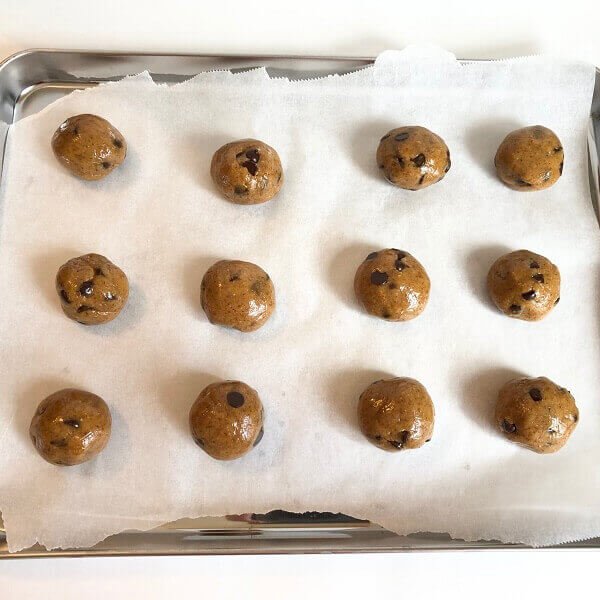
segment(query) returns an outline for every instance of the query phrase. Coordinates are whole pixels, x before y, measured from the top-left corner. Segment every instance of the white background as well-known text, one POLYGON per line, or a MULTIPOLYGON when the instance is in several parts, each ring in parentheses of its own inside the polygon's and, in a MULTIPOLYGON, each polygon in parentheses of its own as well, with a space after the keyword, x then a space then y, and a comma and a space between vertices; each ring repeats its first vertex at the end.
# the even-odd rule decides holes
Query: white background
MULTIPOLYGON (((200 1, 104 0, 100 2, 31 0, 1 0, 0 5, 0 56, 31 47, 197 52, 331 54, 355 56, 374 55, 386 48, 401 48, 412 42, 434 42, 464 58, 499 58, 538 52, 580 58, 600 65, 600 4, 591 0, 571 0, 567 3, 540 1, 469 2, 464 0, 395 1, 235 0, 200 1)), ((202 597, 235 598, 363 597, 388 596, 490 598, 586 597, 595 587, 599 552, 581 551, 434 553, 382 555, 112 559, 13 560, 0 562, 0 598, 22 600, 60 594, 60 598, 178 598, 191 592, 202 597)))

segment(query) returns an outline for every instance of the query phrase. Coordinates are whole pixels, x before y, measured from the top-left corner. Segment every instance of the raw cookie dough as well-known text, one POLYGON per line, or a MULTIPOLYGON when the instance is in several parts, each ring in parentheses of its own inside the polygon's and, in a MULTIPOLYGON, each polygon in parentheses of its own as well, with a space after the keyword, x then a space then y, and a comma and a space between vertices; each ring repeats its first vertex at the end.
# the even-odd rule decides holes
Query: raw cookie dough
POLYGON ((98 254, 87 254, 70 260, 59 268, 56 278, 56 289, 60 298, 62 309, 69 318, 86 325, 92 325, 106 323, 114 319, 120 312, 128 299, 129 289, 128 281, 124 272, 105 257, 98 254))
POLYGON ((39 454, 47 461, 56 465, 76 465, 90 460, 100 453, 108 443, 111 432, 111 415, 108 407, 102 398, 90 392, 70 388, 55 392, 40 403, 32 419, 29 432, 31 440, 39 454))
POLYGON ((376 153, 377 164, 389 182, 401 188, 415 191, 424 188, 441 180, 449 170, 451 165, 450 152, 443 139, 434 133, 423 127, 417 126, 407 126, 394 129, 382 137, 376 153))
POLYGON ((359 399, 358 412, 359 422, 361 430, 371 443, 386 451, 395 451, 418 448, 431 439, 434 425, 434 405, 425 387, 415 379, 403 377, 375 381, 364 390, 359 399))
POLYGON ((532 191, 544 189, 553 185, 563 173, 564 155, 562 144, 554 132, 542 126, 537 125, 519 129, 509 133, 500 145, 495 156, 495 164, 498 176, 508 187, 518 191, 532 191))
POLYGON ((216 187, 226 198, 238 204, 259 204, 272 199, 281 189, 283 182, 283 171, 279 156, 275 150, 263 142, 253 139, 243 139, 226 144, 217 150, 212 159, 211 166, 211 176, 216 187))
POLYGON ((430 289, 430 280, 424 268, 417 259, 408 253, 397 249, 387 249, 370 253, 358 268, 354 281, 354 287, 357 298, 369 314, 391 321, 405 321, 413 319, 422 313, 428 301, 430 289))
POLYGON ((54 154, 61 164, 78 177, 87 180, 98 180, 104 178, 125 160, 127 149, 126 141, 122 134, 106 120, 98 116, 90 114, 82 114, 69 118, 61 124, 54 134, 51 143, 54 154))
POLYGON ((545 317, 560 300, 560 274, 558 268, 545 257, 527 250, 519 250, 507 254, 497 259, 490 269, 487 278, 487 285, 490 296, 497 307, 505 314, 511 317, 529 321, 536 321, 545 317))
POLYGON ((225 381, 208 385, 200 394, 192 406, 189 415, 189 423, 192 436, 197 445, 215 459, 224 460, 231 460, 239 458, 248 452, 261 441, 264 432, 263 425, 264 413, 261 401, 256 391, 245 383, 238 381, 225 381))
POLYGON ((275 308, 275 292, 273 284, 269 276, 265 271, 255 264, 238 260, 221 260, 210 267, 204 275, 201 285, 201 304, 210 322, 237 329, 243 332, 251 332, 263 326, 270 317, 275 308))
POLYGON ((524 446, 538 453, 554 453, 565 445, 576 426, 579 418, 579 413, 573 397, 569 391, 545 377, 529 378, 525 377, 509 381, 500 389, 495 414, 495 419, 498 427, 509 440, 524 446))

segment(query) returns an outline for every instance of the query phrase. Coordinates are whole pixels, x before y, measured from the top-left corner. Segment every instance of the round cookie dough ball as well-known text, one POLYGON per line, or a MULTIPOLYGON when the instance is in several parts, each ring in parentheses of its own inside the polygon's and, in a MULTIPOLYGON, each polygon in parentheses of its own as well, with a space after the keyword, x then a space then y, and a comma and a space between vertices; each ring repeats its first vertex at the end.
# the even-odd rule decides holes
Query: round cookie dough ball
POLYGON ((51 143, 54 154, 61 164, 77 177, 87 180, 98 180, 104 178, 125 160, 127 150, 127 146, 124 136, 108 121, 98 116, 90 114, 82 114, 69 118, 61 124, 54 134, 51 143))
POLYGON ((487 278, 487 285, 490 296, 495 305, 507 316, 529 321, 536 321, 545 317, 560 300, 560 274, 558 268, 545 257, 527 250, 519 250, 507 254, 497 259, 490 269, 487 278))
POLYGON ((359 399, 358 412, 360 428, 369 441, 383 450, 392 451, 418 448, 431 439, 434 425, 434 405, 425 387, 415 379, 403 377, 375 381, 364 390, 359 399))
POLYGON ((450 152, 443 139, 434 133, 423 127, 417 126, 407 126, 394 129, 382 137, 376 153, 377 164, 389 182, 404 189, 416 191, 424 188, 441 180, 449 170, 451 165, 450 152))
POLYGON ((495 412, 495 419, 498 427, 509 440, 524 446, 538 453, 554 453, 564 446, 575 428, 579 418, 579 413, 573 397, 569 391, 545 377, 529 378, 524 377, 509 381, 500 389, 495 412))
POLYGON ((90 460, 100 453, 108 443, 111 432, 111 415, 108 407, 102 398, 90 392, 69 388, 53 393, 40 403, 32 419, 29 432, 31 440, 39 454, 47 461, 53 464, 70 466, 80 464, 90 460))
POLYGON ((264 413, 261 401, 256 391, 245 383, 238 381, 225 381, 208 385, 200 394, 192 406, 189 415, 189 423, 192 436, 197 445, 214 458, 220 460, 231 460, 239 458, 248 452, 261 441, 264 431, 263 427, 264 413))
POLYGON ((201 304, 210 322, 236 329, 243 332, 251 332, 263 326, 271 316, 275 308, 275 289, 269 276, 265 271, 255 264, 238 260, 221 260, 210 267, 204 275, 201 285, 201 304))
POLYGON ((211 176, 216 187, 225 197, 237 204, 260 204, 272 199, 279 191, 283 184, 283 171, 280 159, 276 151, 265 143, 254 139, 243 139, 226 144, 217 150, 212 159, 211 166, 211 176))
POLYGON ((92 253, 71 259, 59 268, 56 278, 56 287, 64 313, 70 318, 82 324, 93 325, 106 323, 116 318, 128 300, 129 288, 128 281, 124 272, 104 256, 92 253))
POLYGON ((428 301, 430 290, 430 280, 423 266, 409 253, 396 249, 387 249, 370 253, 358 268, 354 281, 354 288, 357 298, 369 314, 391 321, 405 321, 413 319, 422 313, 428 301))
POLYGON ((532 191, 544 189, 553 185, 563 173, 564 155, 562 144, 554 132, 542 126, 537 125, 519 129, 509 133, 500 145, 495 156, 495 164, 498 176, 508 187, 518 191, 532 191))

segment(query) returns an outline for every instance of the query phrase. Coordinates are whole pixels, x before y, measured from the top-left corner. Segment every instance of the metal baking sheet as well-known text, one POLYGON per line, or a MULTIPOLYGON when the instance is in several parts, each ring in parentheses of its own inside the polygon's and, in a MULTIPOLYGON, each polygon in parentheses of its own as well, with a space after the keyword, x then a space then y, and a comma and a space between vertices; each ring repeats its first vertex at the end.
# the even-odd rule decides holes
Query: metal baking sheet
MULTIPOLYGON (((417 533, 406 536, 399 536, 375 524, 339 514, 325 513, 296 513, 273 511, 264 515, 252 514, 177 520, 146 532, 130 531, 111 536, 91 548, 48 550, 38 545, 17 553, 8 554, 5 531, 0 516, 0 558, 91 556, 178 555, 422 551, 443 550, 526 549, 530 546, 489 541, 470 542, 454 539, 443 533, 417 533)), ((204 71, 219 69, 244 70, 263 65, 274 76, 302 79, 350 72, 372 64, 372 57, 320 57, 255 55, 241 56, 83 52, 77 51, 27 50, 11 57, 0 64, 0 176, 4 157, 5 142, 11 125, 24 117, 34 114, 55 100, 75 90, 93 86, 148 70, 155 82, 176 84, 204 71)), ((588 134, 590 197, 598 216, 600 169, 600 70, 597 70, 588 134)), ((600 537, 546 548, 600 548, 600 537)))

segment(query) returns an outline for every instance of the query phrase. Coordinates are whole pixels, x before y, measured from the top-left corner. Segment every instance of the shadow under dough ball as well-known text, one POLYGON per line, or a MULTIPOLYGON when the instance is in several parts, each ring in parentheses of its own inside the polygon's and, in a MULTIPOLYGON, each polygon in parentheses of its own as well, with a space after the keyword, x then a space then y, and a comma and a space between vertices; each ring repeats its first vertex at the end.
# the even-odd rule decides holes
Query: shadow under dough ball
POLYGON ((243 139, 226 144, 217 150, 212 159, 210 171, 214 184, 223 195, 234 203, 247 205, 263 203, 272 199, 279 191, 283 184, 283 171, 280 159, 276 151, 271 147, 263 142, 253 139, 243 139))
POLYGON ((201 285, 201 304, 210 322, 235 329, 244 332, 250 332, 258 329, 264 325, 275 310, 275 291, 273 283, 267 273, 258 266, 252 263, 238 260, 221 260, 211 266, 204 275, 201 285))
POLYGON ((450 169, 451 165, 450 152, 443 139, 426 128, 418 126, 407 126, 394 129, 382 137, 376 153, 377 164, 389 182, 404 189, 415 191, 429 186, 440 181, 450 169))
POLYGON ((504 255, 495 261, 488 272, 487 281, 488 292, 492 300, 499 310, 508 316, 528 321, 537 321, 543 319, 554 307, 560 300, 560 273, 557 267, 545 257, 527 250, 519 250, 504 255))
POLYGON ((574 398, 568 390, 559 386, 544 376, 536 378, 520 378, 509 381, 500 389, 495 412, 495 420, 501 432, 511 441, 526 447, 538 453, 552 453, 558 451, 565 445, 576 426, 579 419, 579 413, 574 398))
POLYGON ((231 460, 239 458, 248 452, 261 441, 263 434, 264 409, 256 391, 245 383, 238 381, 224 381, 209 385, 202 391, 192 406, 189 415, 190 430, 195 443, 212 457, 219 460, 231 460))
POLYGON ((434 425, 434 405, 425 387, 415 379, 403 377, 375 381, 364 390, 359 399, 358 414, 361 431, 371 443, 386 451, 395 451, 418 448, 431 439, 434 425))
POLYGON ((98 180, 104 178, 122 163, 126 158, 127 146, 124 136, 108 121, 98 116, 90 114, 81 114, 67 119, 58 128, 52 137, 51 144, 54 154, 61 164, 77 177, 87 180, 98 180))
POLYGON ((387 249, 370 253, 358 268, 354 280, 354 289, 357 298, 369 314, 391 321, 407 321, 415 318, 421 314, 425 308, 428 301, 430 290, 430 280, 424 268, 419 261, 407 252, 396 249, 387 249))
POLYGON ((56 465, 71 466, 86 462, 98 455, 108 443, 111 432, 111 415, 108 407, 102 398, 90 392, 70 388, 58 391, 49 396, 40 403, 32 419, 30 427, 30 437, 38 453, 47 461, 56 465))
POLYGON ((107 323, 116 318, 128 300, 129 288, 128 281, 124 272, 104 256, 92 253, 71 259, 59 268, 56 278, 56 289, 60 299, 63 312, 71 319, 85 325, 93 325, 107 323))
POLYGON ((518 191, 534 191, 544 189, 553 185, 563 173, 564 155, 562 144, 559 139, 553 131, 545 127, 537 125, 519 129, 509 133, 499 146, 494 161, 498 176, 508 187, 518 191))

